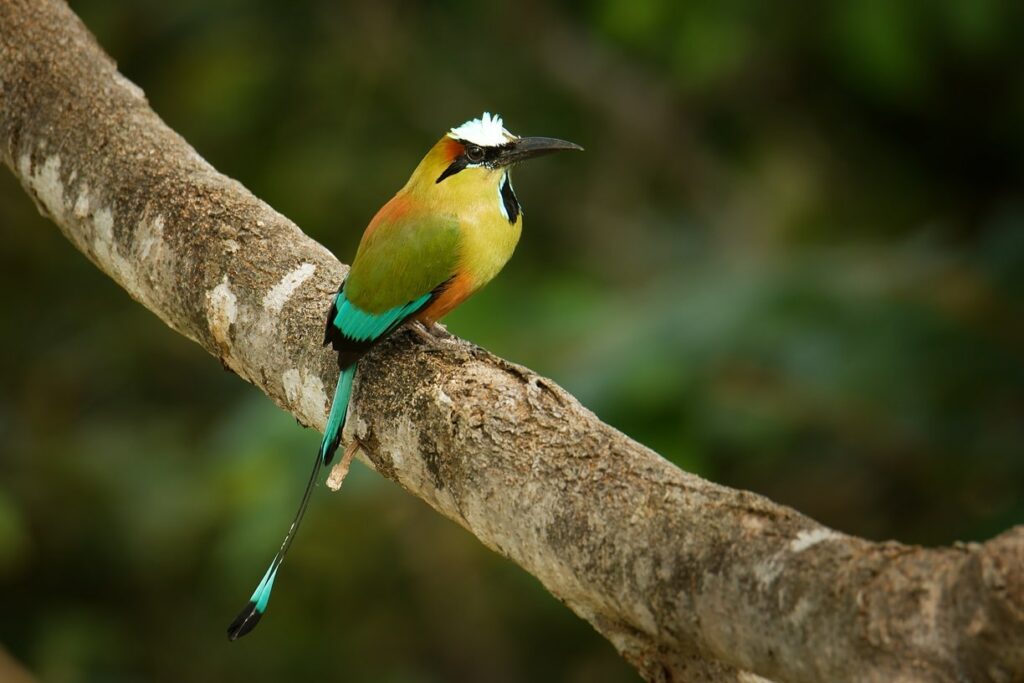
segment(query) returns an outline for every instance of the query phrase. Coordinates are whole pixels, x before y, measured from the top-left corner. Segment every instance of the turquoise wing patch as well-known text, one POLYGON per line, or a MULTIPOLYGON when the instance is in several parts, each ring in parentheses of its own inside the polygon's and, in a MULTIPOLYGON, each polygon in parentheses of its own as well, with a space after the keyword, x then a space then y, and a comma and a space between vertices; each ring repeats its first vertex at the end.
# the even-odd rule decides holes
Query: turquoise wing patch
POLYGON ((428 293, 402 306, 398 306, 376 314, 363 311, 350 302, 346 297, 344 291, 338 293, 335 303, 336 312, 332 324, 343 336, 355 342, 372 342, 387 334, 403 321, 423 307, 432 298, 432 293, 428 293))

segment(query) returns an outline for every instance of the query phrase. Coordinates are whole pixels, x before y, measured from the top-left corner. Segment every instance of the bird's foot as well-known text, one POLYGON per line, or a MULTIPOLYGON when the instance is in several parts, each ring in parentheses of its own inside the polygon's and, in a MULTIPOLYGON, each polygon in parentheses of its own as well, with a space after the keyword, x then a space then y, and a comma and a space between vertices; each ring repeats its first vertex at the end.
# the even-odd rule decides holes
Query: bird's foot
POLYGON ((437 338, 444 339, 451 338, 453 335, 447 330, 447 326, 437 322, 433 322, 430 327, 430 331, 433 336, 437 338))
POLYGON ((448 332, 446 327, 436 322, 426 325, 420 321, 414 321, 410 328, 422 341, 429 345, 435 344, 438 340, 449 339, 452 335, 448 332))

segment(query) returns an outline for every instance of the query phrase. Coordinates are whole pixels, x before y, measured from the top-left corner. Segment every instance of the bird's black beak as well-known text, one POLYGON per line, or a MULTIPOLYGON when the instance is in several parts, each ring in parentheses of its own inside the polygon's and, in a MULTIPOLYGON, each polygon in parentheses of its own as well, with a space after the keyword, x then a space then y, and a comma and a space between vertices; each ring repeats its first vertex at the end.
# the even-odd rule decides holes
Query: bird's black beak
POLYGON ((574 143, 554 138, 542 137, 523 137, 516 140, 503 150, 499 158, 499 164, 504 166, 514 164, 524 160, 560 151, 576 150, 583 151, 583 147, 574 143))

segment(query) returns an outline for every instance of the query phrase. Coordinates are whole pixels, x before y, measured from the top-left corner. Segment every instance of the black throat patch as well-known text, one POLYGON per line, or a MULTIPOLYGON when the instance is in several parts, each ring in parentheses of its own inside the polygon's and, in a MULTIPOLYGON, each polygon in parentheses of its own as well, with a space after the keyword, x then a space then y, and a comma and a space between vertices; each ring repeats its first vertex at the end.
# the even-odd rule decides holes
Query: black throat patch
POLYGON ((510 224, 514 224, 521 213, 521 207, 512 187, 508 173, 506 173, 502 181, 500 189, 500 195, 510 224))

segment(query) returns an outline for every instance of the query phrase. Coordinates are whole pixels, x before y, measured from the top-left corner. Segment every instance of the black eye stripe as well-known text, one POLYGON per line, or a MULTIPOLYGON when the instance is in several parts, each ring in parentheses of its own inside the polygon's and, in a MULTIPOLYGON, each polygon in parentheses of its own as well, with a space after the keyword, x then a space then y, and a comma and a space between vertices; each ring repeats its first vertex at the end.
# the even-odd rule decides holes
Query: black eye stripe
POLYGON ((511 142, 503 145, 490 147, 483 147, 485 163, 492 163, 498 159, 503 153, 512 147, 511 142))
POLYGON ((435 182, 435 184, 441 182, 445 179, 457 173, 466 168, 469 162, 465 157, 465 155, 460 155, 445 169, 435 182))
POLYGON ((466 152, 456 157, 437 179, 434 183, 439 183, 449 177, 456 174, 472 164, 492 167, 499 158, 501 154, 511 148, 514 143, 508 143, 496 146, 484 146, 461 140, 456 140, 467 148, 476 147, 483 151, 483 158, 474 161, 469 158, 466 152))

